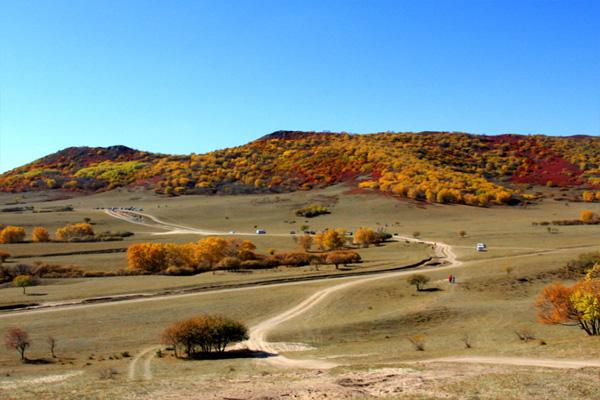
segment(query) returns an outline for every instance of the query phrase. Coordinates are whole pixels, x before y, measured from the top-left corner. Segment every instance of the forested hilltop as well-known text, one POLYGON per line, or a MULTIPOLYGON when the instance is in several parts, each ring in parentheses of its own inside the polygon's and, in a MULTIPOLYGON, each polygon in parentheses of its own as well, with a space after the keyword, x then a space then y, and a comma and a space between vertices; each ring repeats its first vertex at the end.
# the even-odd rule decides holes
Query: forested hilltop
POLYGON ((509 135, 491 136, 441 132, 353 134, 342 133, 278 131, 242 146, 215 151, 204 154, 168 155, 139 151, 123 146, 113 146, 106 148, 74 147, 65 149, 0 175, 0 190, 10 192, 55 189, 91 192, 110 190, 119 187, 143 186, 168 195, 201 194, 230 194, 280 192, 313 189, 346 181, 358 188, 374 190, 412 199, 441 203, 458 203, 482 206, 493 204, 514 204, 532 198, 526 189, 532 185, 595 189, 600 186, 600 138, 585 136, 564 137, 509 135))

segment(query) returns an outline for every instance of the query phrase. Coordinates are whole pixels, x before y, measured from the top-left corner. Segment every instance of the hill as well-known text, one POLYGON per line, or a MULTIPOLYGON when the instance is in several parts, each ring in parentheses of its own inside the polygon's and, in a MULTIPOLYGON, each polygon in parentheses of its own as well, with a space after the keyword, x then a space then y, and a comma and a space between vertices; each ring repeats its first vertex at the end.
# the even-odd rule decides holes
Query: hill
POLYGON ((563 137, 510 135, 492 136, 442 132, 354 134, 319 132, 277 131, 245 145, 202 154, 168 155, 139 151, 123 146, 113 146, 106 148, 74 147, 65 149, 0 175, 0 190, 10 192, 55 189, 93 192, 128 186, 143 186, 167 195, 200 194, 226 194, 295 191, 327 186, 342 182, 350 182, 360 188, 376 190, 411 199, 443 203, 461 203, 473 205, 512 204, 521 200, 527 187, 534 184, 551 186, 596 188, 600 182, 600 138, 584 136, 563 137))

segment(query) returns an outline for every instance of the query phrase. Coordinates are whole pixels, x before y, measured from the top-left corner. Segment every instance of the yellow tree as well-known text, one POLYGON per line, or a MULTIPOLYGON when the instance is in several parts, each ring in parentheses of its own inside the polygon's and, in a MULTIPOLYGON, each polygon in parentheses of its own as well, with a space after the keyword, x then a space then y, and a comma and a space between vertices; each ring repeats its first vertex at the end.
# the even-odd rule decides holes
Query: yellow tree
POLYGON ((555 324, 571 326, 578 326, 589 335, 600 335, 600 280, 596 279, 585 279, 570 287, 559 284, 553 284, 545 287, 539 296, 536 301, 537 314, 539 322, 545 324, 555 324))
POLYGON ((377 234, 370 228, 366 228, 362 227, 357 229, 354 235, 354 243, 363 247, 367 247, 371 244, 374 244, 377 240, 377 234))
POLYGON ((50 241, 50 237, 48 232, 46 228, 40 227, 35 227, 32 232, 32 241, 37 242, 48 242, 50 241))
POLYGON ((85 237, 94 236, 94 232, 92 226, 87 223, 77 223, 75 224, 70 224, 56 230, 55 236, 58 240, 65 241, 75 238, 80 238, 85 237))
POLYGON ((339 249, 345 246, 346 239, 345 234, 345 230, 341 229, 337 229, 335 230, 329 230, 325 232, 323 240, 323 244, 327 249, 332 250, 339 249))
POLYGON ((593 202, 595 199, 595 194, 592 192, 588 191, 584 191, 582 195, 583 200, 586 202, 593 202))
POLYGON ((0 243, 6 244, 11 243, 16 243, 23 242, 25 238, 25 232, 24 228, 15 226, 8 226, 1 230, 0 231, 0 243))
POLYGON ((588 224, 593 223, 597 221, 599 217, 597 214, 590 210, 582 210, 580 214, 580 220, 585 223, 588 224))
POLYGON ((217 237, 208 237, 210 238, 203 239, 199 241, 196 247, 196 258, 199 264, 207 266, 211 268, 215 266, 225 255, 228 245, 227 240, 217 237))

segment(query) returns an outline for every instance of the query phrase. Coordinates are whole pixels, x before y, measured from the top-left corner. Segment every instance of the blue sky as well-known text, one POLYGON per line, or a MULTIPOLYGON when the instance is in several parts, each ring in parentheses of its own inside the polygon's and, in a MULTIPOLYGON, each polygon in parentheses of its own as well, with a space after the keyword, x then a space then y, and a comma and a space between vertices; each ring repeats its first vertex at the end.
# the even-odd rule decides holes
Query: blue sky
POLYGON ((0 2, 0 172, 68 146, 104 146, 117 144, 166 153, 198 153, 242 144, 278 129, 347 131, 354 132, 443 130, 488 133, 600 134, 600 1, 487 1, 483 0, 343 1, 180 1, 6 0, 0 2))

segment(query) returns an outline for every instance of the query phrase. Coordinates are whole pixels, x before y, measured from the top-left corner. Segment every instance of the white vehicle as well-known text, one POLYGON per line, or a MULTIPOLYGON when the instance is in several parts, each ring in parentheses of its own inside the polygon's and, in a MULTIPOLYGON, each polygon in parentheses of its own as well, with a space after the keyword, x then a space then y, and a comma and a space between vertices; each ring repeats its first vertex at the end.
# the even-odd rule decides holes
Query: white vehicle
POLYGON ((476 248, 476 249, 478 252, 482 252, 487 251, 487 247, 486 244, 482 243, 477 243, 476 248))
POLYGON ((266 230, 261 229, 257 229, 256 232, 256 234, 266 234, 266 230))

